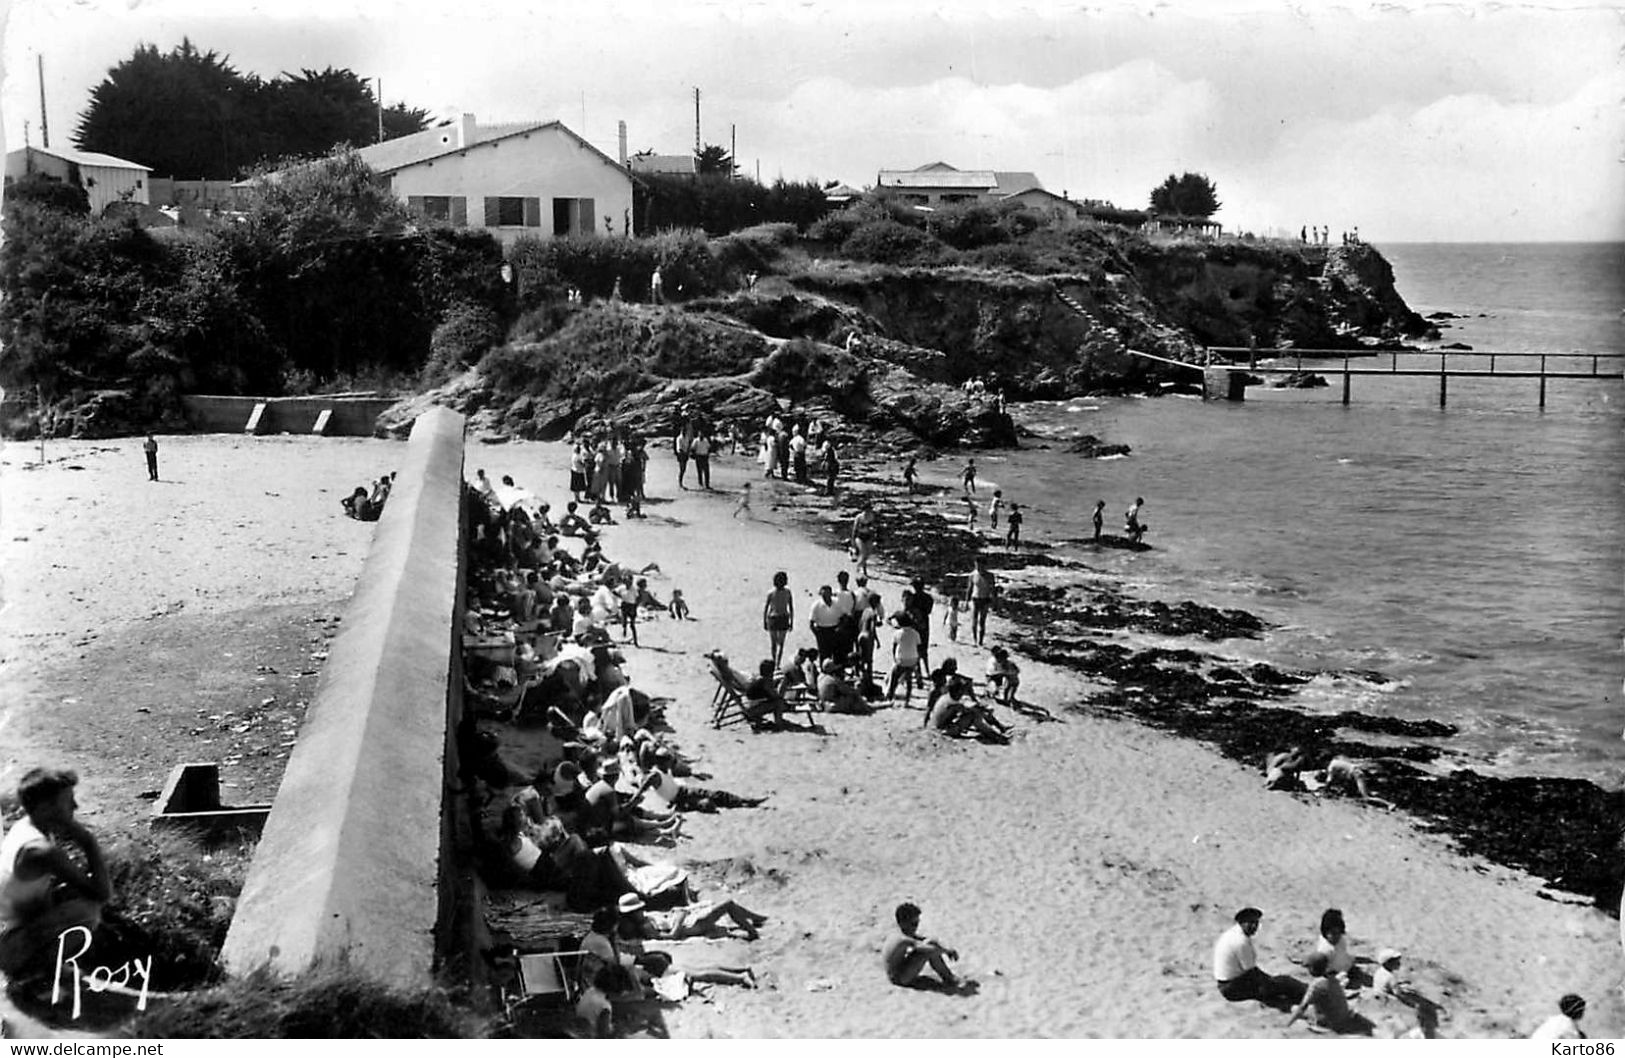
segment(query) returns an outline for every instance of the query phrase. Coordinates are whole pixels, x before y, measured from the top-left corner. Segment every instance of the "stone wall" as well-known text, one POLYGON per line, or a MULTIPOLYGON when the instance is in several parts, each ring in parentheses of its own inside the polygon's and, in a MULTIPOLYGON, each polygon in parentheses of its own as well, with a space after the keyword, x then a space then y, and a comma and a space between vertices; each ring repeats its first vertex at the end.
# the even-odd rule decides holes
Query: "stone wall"
POLYGON ((180 398, 191 428, 200 432, 243 432, 256 405, 264 403, 266 408, 257 433, 310 433, 323 410, 331 410, 332 414, 325 433, 334 436, 373 436, 378 415, 397 401, 391 397, 368 397, 322 396, 274 398, 243 396, 185 395, 180 398))
POLYGON ((452 734, 461 709, 460 651, 456 635, 462 576, 463 416, 439 407, 418 418, 339 637, 335 640, 254 858, 221 956, 228 973, 241 976, 264 965, 284 976, 343 959, 357 972, 386 983, 417 987, 430 982, 454 900, 447 789, 454 778, 452 734))

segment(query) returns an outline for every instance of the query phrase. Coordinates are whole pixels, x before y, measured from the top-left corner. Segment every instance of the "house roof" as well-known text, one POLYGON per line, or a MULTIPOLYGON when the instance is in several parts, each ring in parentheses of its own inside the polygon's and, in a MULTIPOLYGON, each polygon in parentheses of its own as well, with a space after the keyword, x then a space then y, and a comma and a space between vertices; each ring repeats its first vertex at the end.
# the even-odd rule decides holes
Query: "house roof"
POLYGON ((1022 171, 995 171, 994 176, 1000 193, 1006 195, 1015 194, 1032 189, 1042 189, 1041 183, 1034 173, 1022 171))
POLYGON ((616 161, 557 120, 547 121, 533 121, 473 126, 473 136, 467 143, 458 143, 458 126, 454 124, 433 128, 359 149, 357 153, 366 164, 378 173, 389 173, 523 134, 555 127, 595 154, 608 165, 622 169, 616 161))
POLYGON ((1040 187, 1028 187, 1021 190, 1005 195, 1005 199, 1042 199, 1055 204, 1063 204, 1070 207, 1076 208, 1080 205, 1074 201, 1040 187))
POLYGON ((634 173, 645 174, 668 174, 691 175, 697 173, 697 164, 694 155, 676 155, 651 154, 647 155, 635 155, 628 160, 629 167, 634 173))
POLYGON ((845 184, 841 183, 823 190, 824 196, 827 201, 839 201, 848 200, 863 194, 860 190, 845 184))
POLYGON ((878 186, 887 187, 936 190, 957 189, 969 189, 1004 195, 1009 195, 1033 188, 1042 188, 1041 183, 1034 173, 1024 171, 960 170, 944 162, 939 161, 910 170, 881 170, 877 182, 878 186))
POLYGON ((938 164, 923 170, 880 170, 876 186, 885 187, 929 189, 971 189, 991 191, 997 188, 998 182, 993 171, 960 171, 938 164))
MULTIPOLYGON (((151 167, 109 155, 93 152, 81 151, 70 148, 48 148, 31 146, 19 149, 25 151, 31 151, 83 166, 140 170, 150 172, 151 167)), ((19 153, 14 150, 11 154, 19 153)))

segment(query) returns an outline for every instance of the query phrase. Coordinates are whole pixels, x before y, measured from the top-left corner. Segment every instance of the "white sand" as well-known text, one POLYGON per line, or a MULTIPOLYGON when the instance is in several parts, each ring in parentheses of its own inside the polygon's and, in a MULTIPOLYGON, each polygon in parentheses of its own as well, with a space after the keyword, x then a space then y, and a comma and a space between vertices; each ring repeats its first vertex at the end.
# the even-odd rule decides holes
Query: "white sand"
MULTIPOLYGON (((702 652, 719 647, 745 669, 767 654, 760 609, 774 569, 787 570, 798 601, 793 646, 803 641, 811 593, 846 561, 790 529, 748 459, 722 457, 713 473, 720 495, 676 492, 670 455, 657 452, 651 472, 651 518, 609 529, 607 552, 634 565, 657 560, 656 594, 682 587, 697 620, 645 622, 628 667, 642 689, 676 698, 671 716, 684 747, 703 756, 715 787, 772 797, 765 808, 690 816, 673 857, 771 920, 759 942, 726 951, 749 961, 767 986, 755 993, 721 986, 666 1016, 675 1035, 824 1037, 1308 1036, 1271 1009, 1222 1000, 1209 977, 1211 943, 1243 903, 1266 910, 1258 948, 1265 969, 1299 974, 1324 907, 1344 909, 1356 955, 1399 947, 1416 988, 1443 1006, 1442 1036, 1491 1037, 1527 1032, 1570 990, 1591 1000, 1585 1026, 1596 1037, 1621 1032, 1619 923, 1591 909, 1537 898, 1537 881, 1459 856, 1400 817, 1345 802, 1264 792, 1260 776, 1202 747, 1127 724, 1074 717, 1042 726, 1018 718, 1012 747, 940 740, 922 732, 919 710, 825 719, 831 737, 708 729, 711 683, 702 652), (980 992, 958 998, 894 988, 883 981, 877 957, 896 903, 907 898, 925 908, 924 930, 957 946, 980 992), (733 521, 734 489, 747 478, 755 484, 755 521, 733 521)), ((202 437, 165 440, 164 474, 185 484, 147 484, 137 439, 78 446, 80 471, 18 469, 34 452, 8 446, 1 469, 0 551, 7 604, 0 617, 6 659, 0 717, 6 783, 24 760, 71 742, 47 723, 15 724, 16 715, 50 700, 28 677, 52 665, 75 665, 83 629, 113 631, 176 602, 224 616, 270 601, 329 606, 346 595, 363 560, 366 528, 336 515, 339 495, 394 464, 390 442, 202 437)), ((562 445, 470 446, 467 468, 510 475, 560 508, 567 496, 562 445)), ((1082 692, 1074 677, 1025 660, 1023 697, 1060 712, 1082 692)), ((98 805, 94 746, 69 763, 87 771, 85 802, 115 820, 130 806, 98 805)), ((903 570, 880 581, 887 608, 895 608, 903 570)), ((979 671, 986 656, 961 646, 961 667, 979 671)))

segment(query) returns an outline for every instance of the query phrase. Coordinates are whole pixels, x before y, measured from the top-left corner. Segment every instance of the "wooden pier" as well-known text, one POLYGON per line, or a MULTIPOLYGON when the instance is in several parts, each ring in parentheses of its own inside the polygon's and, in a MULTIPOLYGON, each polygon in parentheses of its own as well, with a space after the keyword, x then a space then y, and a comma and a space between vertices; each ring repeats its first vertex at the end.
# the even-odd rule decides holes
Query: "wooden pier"
POLYGON ((1241 400, 1245 382, 1237 376, 1253 375, 1342 374, 1342 404, 1349 405, 1354 376, 1426 377, 1439 379, 1438 404, 1446 408, 1451 378, 1538 379, 1538 407, 1545 409, 1548 380, 1625 380, 1625 353, 1536 353, 1457 350, 1431 351, 1260 350, 1231 347, 1213 347, 1208 350, 1209 362, 1200 365, 1134 352, 1139 356, 1204 372, 1204 393, 1211 398, 1241 400), (1438 366, 1400 366, 1400 355, 1415 359, 1437 356, 1438 366), (1258 367, 1259 358, 1277 361, 1292 357, 1295 367, 1258 367), (1245 364, 1232 359, 1237 353, 1247 357, 1245 364), (1369 366, 1354 366, 1356 361, 1376 361, 1369 366), (1464 365, 1462 360, 1473 360, 1476 366, 1464 365))

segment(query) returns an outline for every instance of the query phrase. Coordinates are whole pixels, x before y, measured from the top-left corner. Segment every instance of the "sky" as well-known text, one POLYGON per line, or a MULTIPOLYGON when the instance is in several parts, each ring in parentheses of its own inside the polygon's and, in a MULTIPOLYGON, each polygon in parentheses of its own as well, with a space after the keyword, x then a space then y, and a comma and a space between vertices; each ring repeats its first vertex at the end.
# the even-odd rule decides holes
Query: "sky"
POLYGON ((1625 240, 1625 2, 1329 4, 1235 0, 1208 4, 1048 0, 777 0, 456 1, 328 0, 12 0, 5 14, 3 116, 7 148, 41 142, 37 57, 42 57, 51 143, 67 145, 92 88, 141 42, 172 49, 183 37, 264 78, 305 68, 343 67, 382 80, 384 100, 485 121, 557 119, 615 156, 619 121, 627 122, 629 150, 692 151, 698 87, 702 142, 736 147, 745 175, 873 186, 877 172, 944 161, 963 169, 1033 170, 1048 190, 1140 208, 1168 174, 1201 171, 1217 184, 1226 230, 1295 234, 1305 224, 1358 231, 1368 242, 1625 240))

